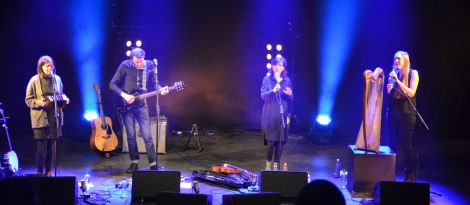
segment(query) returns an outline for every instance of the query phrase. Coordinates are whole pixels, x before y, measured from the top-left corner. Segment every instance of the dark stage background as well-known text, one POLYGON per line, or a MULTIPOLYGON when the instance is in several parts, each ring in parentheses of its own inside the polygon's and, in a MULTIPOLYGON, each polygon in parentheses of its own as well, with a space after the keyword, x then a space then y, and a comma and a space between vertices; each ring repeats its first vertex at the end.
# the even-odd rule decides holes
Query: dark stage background
MULTIPOLYGON (((312 124, 318 108, 319 70, 322 23, 326 15, 321 1, 280 1, 275 3, 270 1, 104 1, 102 8, 104 23, 101 28, 105 33, 103 55, 92 55, 88 58, 102 58, 103 64, 95 71, 101 73, 101 82, 106 115, 115 116, 112 102, 116 100, 106 87, 121 60, 125 59, 123 53, 125 40, 139 37, 143 40, 148 59, 158 58, 161 84, 170 84, 181 79, 187 86, 185 90, 161 98, 162 109, 173 129, 190 129, 193 122, 200 126, 220 129, 233 128, 259 129, 262 102, 259 94, 262 79, 266 72, 265 48, 266 42, 277 41, 284 42, 289 63, 288 69, 294 84, 295 99, 293 113, 296 117, 297 126, 305 130, 312 124)), ((388 73, 391 69, 394 52, 398 50, 407 50, 410 54, 412 66, 420 72, 420 82, 417 94, 418 108, 431 128, 428 133, 418 124, 418 134, 425 137, 442 138, 466 138, 470 132, 469 92, 470 16, 468 3, 428 2, 420 4, 408 1, 390 1, 387 5, 379 2, 361 3, 356 29, 342 76, 333 110, 334 129, 337 135, 355 136, 361 123, 361 110, 363 87, 362 73, 366 69, 381 67, 388 73)), ((2 4, 0 18, 2 48, 1 90, 0 100, 9 118, 10 133, 14 136, 31 133, 29 111, 24 102, 27 81, 36 73, 36 64, 39 57, 48 53, 55 59, 58 74, 63 78, 66 93, 71 98, 71 105, 65 109, 66 132, 69 136, 88 139, 90 134, 89 124, 83 120, 84 107, 81 102, 80 80, 88 76, 76 76, 78 67, 72 49, 73 35, 83 30, 70 30, 71 14, 75 12, 72 3, 57 1, 21 1, 2 4)))

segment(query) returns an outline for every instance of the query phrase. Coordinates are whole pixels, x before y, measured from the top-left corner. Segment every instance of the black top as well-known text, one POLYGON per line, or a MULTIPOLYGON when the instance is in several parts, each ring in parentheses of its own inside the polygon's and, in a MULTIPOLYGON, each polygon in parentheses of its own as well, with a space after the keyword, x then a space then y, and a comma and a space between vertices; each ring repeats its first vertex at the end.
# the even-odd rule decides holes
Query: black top
MULTIPOLYGON (((407 98, 407 97, 402 95, 398 93, 397 94, 395 89, 401 90, 396 82, 394 85, 394 89, 391 90, 390 97, 389 106, 393 113, 400 113, 416 115, 416 113, 407 98), (394 97, 398 95, 398 98, 394 97)), ((416 106, 416 95, 412 96, 414 97, 410 97, 411 102, 416 106)), ((414 70, 410 69, 409 75, 409 79, 411 79, 411 75, 414 70)))
POLYGON ((53 96, 53 83, 52 76, 48 77, 40 77, 41 88, 44 96, 53 96))

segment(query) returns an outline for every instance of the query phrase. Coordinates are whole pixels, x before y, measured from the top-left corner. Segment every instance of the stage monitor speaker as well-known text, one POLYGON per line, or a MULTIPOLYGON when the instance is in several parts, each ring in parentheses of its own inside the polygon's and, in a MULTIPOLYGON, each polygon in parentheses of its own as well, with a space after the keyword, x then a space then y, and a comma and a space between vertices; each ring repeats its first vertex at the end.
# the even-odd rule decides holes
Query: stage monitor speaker
POLYGON ((156 194, 156 205, 189 205, 187 204, 196 205, 212 205, 212 195, 202 194, 179 193, 171 192, 159 192, 157 193, 156 194))
POLYGON ((398 204, 403 205, 409 204, 416 205, 430 205, 430 185, 427 183, 412 183, 402 182, 384 181, 380 181, 376 183, 373 197, 374 199, 374 204, 387 205, 394 205, 398 204))
POLYGON ((261 192, 259 193, 237 194, 231 194, 223 195, 223 205, 252 205, 256 204, 269 205, 280 205, 281 203, 281 197, 279 193, 269 192, 261 192))
POLYGON ((181 172, 177 171, 157 171, 148 170, 144 171, 134 171, 132 175, 132 199, 155 199, 157 192, 165 192, 163 191, 171 192, 175 192, 179 193, 180 191, 181 172))
POLYGON ((76 183, 76 178, 72 176, 60 177, 27 176, 15 176, 13 177, 8 177, 0 180, 0 204, 18 204, 61 205, 75 205, 75 195, 77 186, 76 183))
POLYGON ((295 198, 299 192, 308 182, 308 172, 286 171, 261 171, 261 182, 260 191, 265 192, 278 192, 281 196, 281 200, 291 200, 295 198))
MULTIPOLYGON (((167 120, 163 115, 160 119, 160 125, 159 130, 160 134, 158 142, 158 146, 157 153, 161 154, 165 154, 166 152, 166 144, 167 124, 167 120)), ((145 143, 144 145, 143 139, 140 134, 140 130, 139 125, 138 123, 135 123, 136 135, 137 145, 139 153, 146 153, 145 143)), ((123 140, 122 141, 123 143, 122 148, 122 152, 129 152, 127 138, 127 133, 124 125, 122 125, 123 140)), ((157 142, 156 127, 157 125, 156 120, 151 120, 151 129, 152 139, 155 144, 157 142)))

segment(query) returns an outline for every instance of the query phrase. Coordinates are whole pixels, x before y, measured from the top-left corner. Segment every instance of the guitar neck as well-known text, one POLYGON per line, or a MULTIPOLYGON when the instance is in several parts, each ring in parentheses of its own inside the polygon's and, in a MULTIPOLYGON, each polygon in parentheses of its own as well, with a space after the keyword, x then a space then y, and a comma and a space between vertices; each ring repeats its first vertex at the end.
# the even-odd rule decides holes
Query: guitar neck
MULTIPOLYGON (((161 89, 157 91, 147 92, 149 93, 140 94, 138 97, 143 100, 144 99, 154 96, 155 96, 161 93, 162 91, 161 89)), ((171 91, 175 89, 175 86, 171 86, 170 88, 169 86, 169 91, 171 91)))

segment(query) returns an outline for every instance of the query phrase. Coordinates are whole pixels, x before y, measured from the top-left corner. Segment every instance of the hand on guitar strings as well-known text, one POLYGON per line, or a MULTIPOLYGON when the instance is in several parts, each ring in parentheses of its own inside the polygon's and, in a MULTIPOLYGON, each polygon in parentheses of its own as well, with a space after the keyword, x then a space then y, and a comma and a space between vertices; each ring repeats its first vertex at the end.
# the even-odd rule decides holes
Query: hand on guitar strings
POLYGON ((122 92, 124 93, 121 93, 121 97, 123 97, 123 98, 128 104, 132 104, 135 100, 135 96, 134 95, 130 95, 126 93, 122 92))

